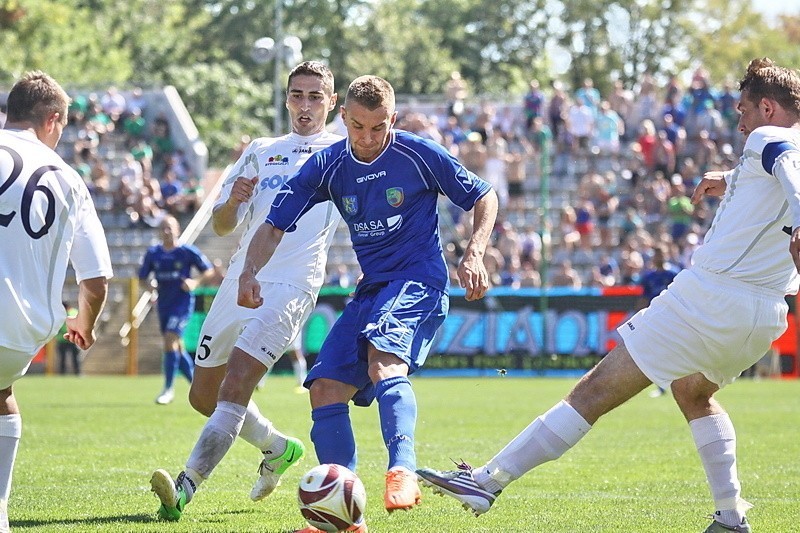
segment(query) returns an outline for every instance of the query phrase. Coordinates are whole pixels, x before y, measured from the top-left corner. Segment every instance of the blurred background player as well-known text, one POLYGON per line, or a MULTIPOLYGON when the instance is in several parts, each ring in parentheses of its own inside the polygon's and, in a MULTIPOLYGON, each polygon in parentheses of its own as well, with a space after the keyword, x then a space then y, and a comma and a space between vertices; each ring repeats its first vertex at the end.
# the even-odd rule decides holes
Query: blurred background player
MULTIPOLYGON (((467 170, 439 144, 392 128, 396 120, 394 89, 387 81, 376 76, 361 76, 350 84, 341 114, 349 136, 313 157, 283 189, 266 220, 252 238, 239 282, 239 305, 256 309, 273 295, 262 291, 254 274, 279 256, 274 252, 312 206, 333 202, 350 229, 350 235, 363 276, 352 299, 330 331, 304 385, 310 388, 312 426, 311 435, 319 462, 339 464, 355 470, 358 456, 347 403, 368 407, 377 398, 381 430, 388 453, 384 506, 388 512, 412 508, 421 501, 415 473, 416 458, 414 444, 417 404, 408 376, 424 364, 436 331, 445 318, 449 306, 447 269, 438 230, 437 200, 442 193, 463 209, 473 212, 473 228, 457 273, 468 300, 481 299, 488 287, 488 276, 482 260, 497 214, 497 196, 488 184, 467 170)), ((226 383, 220 388, 220 400, 242 406, 248 397, 226 383)), ((363 521, 349 529, 365 533, 367 525, 363 521)), ((311 526, 303 532, 317 532, 311 526)))
POLYGON ((181 337, 194 308, 194 296, 192 292, 199 284, 201 280, 192 278, 192 268, 203 274, 213 275, 213 267, 207 258, 195 246, 178 244, 180 225, 175 217, 167 216, 161 223, 161 243, 150 247, 145 254, 139 272, 139 278, 145 282, 152 273, 157 293, 157 307, 160 327, 163 337, 163 356, 164 388, 155 400, 158 405, 170 404, 174 398, 174 379, 176 371, 180 371, 191 384, 194 364, 184 345, 181 337))
POLYGON ((0 299, 3 303, 3 313, 0 322, 0 531, 9 531, 7 508, 11 486, 12 471, 22 430, 22 419, 11 385, 24 375, 36 353, 55 336, 66 319, 66 339, 85 351, 95 343, 94 327, 103 307, 107 293, 107 279, 113 275, 105 236, 86 185, 77 173, 56 154, 55 150, 67 121, 69 97, 56 81, 41 71, 26 73, 12 88, 7 99, 7 121, 0 135, 0 182, 3 186, 0 202, 0 280, 0 299), (61 299, 68 261, 73 265, 79 286, 78 314, 68 318, 61 299), (28 195, 29 183, 35 183, 37 194, 28 195))
POLYGON ((174 481, 166 470, 155 470, 151 479, 152 489, 160 499, 159 517, 168 520, 178 520, 194 493, 222 459, 238 434, 261 452, 260 475, 250 495, 257 502, 272 493, 286 469, 298 462, 305 452, 301 440, 281 434, 261 413, 251 397, 257 383, 286 350, 292 339, 296 338, 314 306, 324 278, 328 250, 340 218, 331 204, 317 205, 278 249, 274 262, 254 275, 269 300, 259 310, 248 309, 237 304, 238 280, 243 268, 246 251, 256 230, 261 226, 280 189, 315 152, 339 140, 340 136, 325 131, 326 118, 335 105, 334 78, 329 68, 320 62, 308 61, 295 67, 288 76, 286 105, 292 126, 292 133, 280 137, 255 139, 245 149, 224 184, 212 214, 213 228, 218 235, 227 235, 247 220, 248 225, 202 327, 196 355, 196 370, 189 394, 191 404, 200 413, 210 417, 186 463, 186 467, 174 481), (241 392, 241 403, 234 403, 218 395, 221 384, 241 392))

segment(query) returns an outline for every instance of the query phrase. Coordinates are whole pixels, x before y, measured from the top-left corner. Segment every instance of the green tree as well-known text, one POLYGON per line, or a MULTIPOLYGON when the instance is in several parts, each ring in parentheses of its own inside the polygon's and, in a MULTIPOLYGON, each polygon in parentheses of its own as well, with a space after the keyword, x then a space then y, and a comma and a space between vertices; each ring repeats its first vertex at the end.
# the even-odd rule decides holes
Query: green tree
POLYGON ((273 120, 272 93, 268 86, 252 81, 239 63, 231 60, 212 63, 197 63, 185 66, 173 65, 164 73, 163 80, 177 88, 201 135, 209 150, 209 158, 213 166, 223 166, 227 163, 230 151, 243 134, 257 137, 271 134, 270 129, 273 120))
POLYGON ((110 29, 102 24, 94 24, 93 15, 89 10, 65 2, 42 0, 29 0, 25 2, 7 0, 0 2, 0 46, 3 50, 3 58, 0 62, 0 84, 11 84, 25 71, 35 69, 44 70, 66 85, 74 84, 89 85, 123 82, 131 76, 132 70, 129 50, 118 47, 110 29))

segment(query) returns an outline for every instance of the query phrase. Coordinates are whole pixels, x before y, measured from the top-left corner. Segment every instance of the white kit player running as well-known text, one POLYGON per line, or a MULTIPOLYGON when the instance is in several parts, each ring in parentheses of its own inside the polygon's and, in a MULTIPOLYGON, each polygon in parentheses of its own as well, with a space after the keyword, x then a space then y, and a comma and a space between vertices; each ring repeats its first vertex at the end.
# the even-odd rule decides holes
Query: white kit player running
POLYGON ((247 248, 254 233, 265 219, 279 190, 313 153, 339 140, 341 136, 324 131, 325 121, 336 102, 333 74, 323 63, 309 61, 296 66, 288 76, 287 103, 293 132, 282 137, 256 139, 247 147, 224 184, 221 195, 214 208, 212 221, 216 234, 227 235, 246 220, 250 223, 232 259, 225 278, 203 324, 198 341, 195 372, 189 394, 191 406, 209 418, 184 468, 175 481, 164 469, 155 470, 151 479, 152 489, 161 501, 159 517, 166 520, 178 520, 186 504, 226 453, 237 434, 260 450, 264 456, 259 469, 260 476, 250 494, 254 501, 263 499, 275 489, 283 472, 303 457, 304 447, 300 440, 281 434, 261 413, 250 397, 260 379, 292 344, 315 305, 317 295, 324 281, 327 253, 340 218, 338 212, 330 202, 316 206, 313 212, 279 248, 275 263, 259 271, 257 278, 269 300, 260 309, 248 309, 237 305, 238 282, 247 248), (233 400, 224 394, 225 389, 237 391, 233 400))
POLYGON ((654 383, 671 391, 690 427, 717 510, 705 533, 751 532, 745 513, 752 506, 742 498, 736 463, 736 437, 732 421, 713 395, 760 359, 787 327, 785 294, 797 294, 800 265, 800 77, 797 72, 777 66, 767 58, 752 60, 740 84, 739 129, 747 138, 740 164, 731 172, 707 174, 696 188, 691 201, 698 203, 705 195, 724 196, 703 244, 694 254, 692 266, 678 274, 672 284, 646 307, 617 329, 624 342, 615 348, 577 384, 564 400, 536 419, 484 466, 473 469, 463 463, 457 471, 418 470, 423 483, 456 499, 479 515, 489 509, 502 489, 538 465, 558 458, 578 442, 599 418, 654 383))
POLYGON ((7 507, 11 486, 11 475, 22 430, 22 420, 11 385, 26 373, 35 354, 56 335, 66 320, 67 333, 63 337, 85 351, 95 342, 94 327, 107 295, 107 279, 112 276, 112 267, 103 229, 84 181, 54 150, 67 122, 68 96, 57 82, 40 71, 26 73, 11 89, 7 101, 7 121, 0 135, 0 262, 0 301, 4 302, 0 324, 0 532, 10 531, 7 507), (73 265, 79 285, 78 314, 68 319, 61 299, 69 261, 73 265))

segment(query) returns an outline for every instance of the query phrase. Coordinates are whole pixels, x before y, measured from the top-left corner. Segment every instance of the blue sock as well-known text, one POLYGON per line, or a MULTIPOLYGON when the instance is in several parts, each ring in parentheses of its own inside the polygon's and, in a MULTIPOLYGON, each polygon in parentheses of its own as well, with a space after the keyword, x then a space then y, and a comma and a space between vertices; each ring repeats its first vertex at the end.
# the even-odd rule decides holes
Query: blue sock
POLYGON ((345 466, 355 472, 357 461, 357 454, 355 441, 349 414, 349 408, 347 404, 337 403, 313 409, 311 414, 313 422, 311 432, 311 438, 315 446, 316 454, 320 464, 337 464, 345 466))
POLYGON ((173 387, 174 378, 177 366, 178 366, 178 355, 175 351, 164 352, 163 361, 163 366, 165 381, 165 388, 169 389, 173 387))
POLYGON ((192 358, 184 349, 180 354, 178 362, 179 370, 186 378, 190 382, 192 381, 193 377, 194 362, 192 358))
POLYGON ((403 376, 398 376, 382 380, 377 383, 375 389, 379 412, 382 433, 389 455, 389 469, 396 467, 405 467, 413 473, 416 469, 416 458, 414 446, 414 436, 417 413, 417 406, 415 396, 408 378, 403 376))

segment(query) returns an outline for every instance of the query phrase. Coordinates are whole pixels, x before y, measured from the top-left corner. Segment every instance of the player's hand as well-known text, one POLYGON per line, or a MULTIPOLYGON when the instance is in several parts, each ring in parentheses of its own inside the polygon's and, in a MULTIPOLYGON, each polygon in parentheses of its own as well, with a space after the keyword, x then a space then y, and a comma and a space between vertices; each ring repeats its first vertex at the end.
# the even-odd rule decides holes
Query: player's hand
POLYGON ((229 201, 233 202, 236 205, 249 201, 253 195, 258 181, 258 177, 248 178, 240 175, 235 181, 232 188, 229 201))
POLYGON ((260 307, 263 303, 263 299, 260 294, 261 286, 253 274, 243 272, 239 278, 239 282, 237 304, 243 307, 253 309, 260 307))
POLYGON ((790 253, 793 260, 798 273, 800 273, 800 226, 797 226, 792 233, 790 240, 790 253))
POLYGON ((694 189, 691 199, 691 204, 696 204, 700 202, 704 196, 721 196, 726 192, 727 184, 724 178, 724 172, 720 171, 712 171, 704 174, 703 178, 699 184, 694 189))
POLYGON ((185 278, 182 282, 182 289, 186 292, 191 292, 196 289, 199 285, 199 281, 191 278, 185 278))
POLYGON ((462 258, 457 270, 457 274, 461 287, 466 290, 465 300, 470 301, 481 299, 485 294, 489 287, 488 274, 482 260, 475 256, 466 256, 462 258))
POLYGON ((83 350, 89 349, 96 341, 94 330, 81 323, 82 322, 80 316, 73 317, 67 317, 66 322, 67 332, 63 336, 64 339, 74 344, 83 350))

